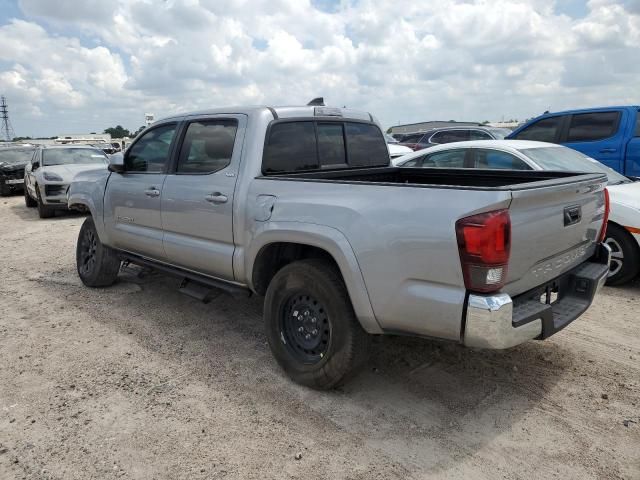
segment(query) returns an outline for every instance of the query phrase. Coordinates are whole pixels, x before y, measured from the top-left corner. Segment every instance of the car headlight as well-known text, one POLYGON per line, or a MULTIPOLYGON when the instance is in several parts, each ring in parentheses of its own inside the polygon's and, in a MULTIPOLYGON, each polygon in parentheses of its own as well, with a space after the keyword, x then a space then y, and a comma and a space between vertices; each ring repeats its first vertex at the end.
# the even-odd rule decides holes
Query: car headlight
POLYGON ((44 179, 48 181, 60 181, 64 180, 58 175, 57 174, 45 171, 46 172, 43 172, 44 179))

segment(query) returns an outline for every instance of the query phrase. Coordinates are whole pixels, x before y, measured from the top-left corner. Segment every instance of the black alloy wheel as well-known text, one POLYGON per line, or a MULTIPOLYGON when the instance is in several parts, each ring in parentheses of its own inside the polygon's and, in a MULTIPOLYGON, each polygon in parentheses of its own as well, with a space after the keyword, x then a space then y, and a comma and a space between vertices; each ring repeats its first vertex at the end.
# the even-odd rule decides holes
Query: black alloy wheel
POLYGON ((89 276, 93 273, 96 266, 97 258, 97 239, 95 231, 92 229, 85 229, 82 236, 79 238, 78 253, 78 270, 81 276, 89 276))

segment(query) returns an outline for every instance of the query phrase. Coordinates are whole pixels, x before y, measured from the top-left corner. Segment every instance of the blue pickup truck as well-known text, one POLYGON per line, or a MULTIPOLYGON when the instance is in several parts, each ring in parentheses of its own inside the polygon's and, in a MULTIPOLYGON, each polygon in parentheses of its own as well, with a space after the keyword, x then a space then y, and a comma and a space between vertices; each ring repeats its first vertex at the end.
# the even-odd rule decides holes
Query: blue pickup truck
POLYGON ((526 123, 512 132, 507 138, 512 139, 542 141, 561 144, 579 151, 603 163, 624 175, 632 177, 640 177, 640 106, 619 106, 546 113, 526 123))

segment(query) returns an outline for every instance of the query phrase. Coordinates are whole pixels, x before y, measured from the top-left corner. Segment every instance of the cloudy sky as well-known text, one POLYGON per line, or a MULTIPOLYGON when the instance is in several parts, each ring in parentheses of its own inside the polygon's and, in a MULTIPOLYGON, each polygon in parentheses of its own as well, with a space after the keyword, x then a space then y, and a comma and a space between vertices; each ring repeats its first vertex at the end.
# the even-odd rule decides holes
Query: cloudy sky
POLYGON ((640 103, 640 0, 510 0, 467 1, 339 0, 0 0, 0 93, 7 97, 16 135, 50 135, 99 131, 119 123, 132 130, 143 124, 145 111, 160 117, 182 111, 229 105, 305 103, 315 96, 324 96, 329 104, 369 110, 386 126, 431 119, 483 120, 524 119, 549 109, 640 103))

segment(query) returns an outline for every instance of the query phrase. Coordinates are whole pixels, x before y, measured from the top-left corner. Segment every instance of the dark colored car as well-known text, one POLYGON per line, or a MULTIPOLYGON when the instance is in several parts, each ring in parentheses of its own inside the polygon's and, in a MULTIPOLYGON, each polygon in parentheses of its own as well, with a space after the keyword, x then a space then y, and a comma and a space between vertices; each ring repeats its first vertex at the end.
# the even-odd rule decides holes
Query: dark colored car
POLYGON ((0 196, 7 196, 13 193, 22 192, 24 187, 24 172, 25 166, 31 159, 36 147, 0 147, 0 196))
POLYGON ((508 129, 478 126, 476 127, 448 127, 432 129, 426 132, 420 132, 404 135, 400 140, 400 145, 406 146, 415 151, 441 144, 474 140, 500 140, 510 133, 508 129))

